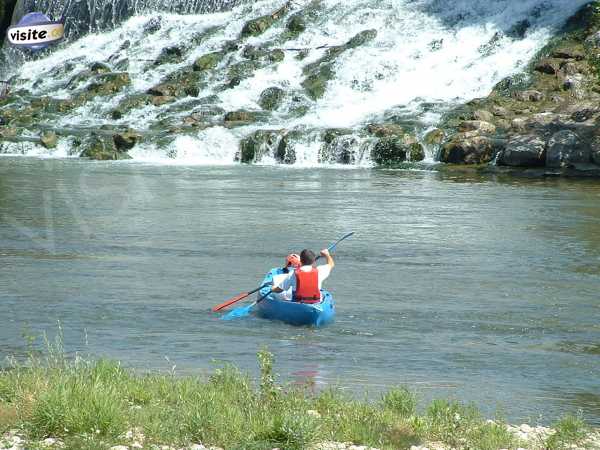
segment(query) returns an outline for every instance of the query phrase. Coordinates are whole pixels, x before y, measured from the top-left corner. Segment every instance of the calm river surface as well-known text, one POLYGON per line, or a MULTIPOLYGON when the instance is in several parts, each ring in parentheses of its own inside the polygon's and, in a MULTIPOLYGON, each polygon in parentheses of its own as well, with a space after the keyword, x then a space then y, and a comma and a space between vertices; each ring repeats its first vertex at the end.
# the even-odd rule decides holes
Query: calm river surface
POLYGON ((358 169, 294 169, 278 167, 191 167, 2 157, 0 163, 0 358, 23 355, 27 347, 24 335, 56 334, 60 320, 67 351, 119 359, 130 366, 146 370, 169 370, 174 364, 176 373, 206 373, 216 366, 213 360, 228 361, 256 372, 256 352, 264 344, 275 353, 277 371, 285 381, 312 379, 318 384, 336 384, 353 391, 374 396, 387 387, 403 383, 419 392, 424 402, 436 396, 476 402, 489 416, 498 412, 511 421, 549 421, 567 412, 582 410, 587 420, 600 425, 600 181, 500 179, 473 175, 358 169), (226 323, 211 313, 209 308, 238 293, 255 287, 267 270, 282 263, 284 255, 307 246, 318 250, 350 230, 357 234, 338 248, 336 269, 326 284, 339 304, 337 322, 326 329, 296 328, 255 318, 226 323))

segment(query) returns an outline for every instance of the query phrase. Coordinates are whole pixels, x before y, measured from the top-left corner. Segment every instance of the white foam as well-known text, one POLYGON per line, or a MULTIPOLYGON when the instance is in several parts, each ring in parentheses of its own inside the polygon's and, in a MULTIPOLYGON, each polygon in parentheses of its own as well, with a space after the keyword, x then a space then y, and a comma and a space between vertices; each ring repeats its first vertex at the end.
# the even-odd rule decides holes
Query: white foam
MULTIPOLYGON (((308 113, 299 118, 276 112, 258 126, 229 129, 219 127, 205 130, 194 135, 180 136, 167 148, 157 148, 152 145, 141 146, 130 153, 134 159, 161 163, 232 164, 241 138, 257 129, 299 129, 312 130, 333 127, 359 127, 371 121, 380 120, 386 112, 395 111, 410 116, 422 125, 422 131, 439 121, 439 112, 422 112, 420 105, 425 102, 450 105, 487 95, 498 81, 523 69, 537 51, 545 44, 555 30, 588 0, 324 0, 317 21, 295 39, 275 44, 270 42, 281 34, 285 21, 260 36, 249 39, 247 43, 288 48, 312 48, 345 43, 359 31, 377 29, 377 36, 373 41, 344 53, 335 62, 335 78, 329 82, 324 98, 310 103, 308 113), (500 33, 526 19, 532 23, 523 39, 500 38, 490 52, 484 54, 479 50, 500 33), (442 43, 438 51, 433 44, 442 43)), ((190 65, 197 56, 222 48, 223 42, 237 38, 245 22, 280 7, 281 0, 262 0, 221 13, 201 15, 162 14, 162 28, 149 38, 142 30, 151 16, 135 16, 111 32, 89 35, 41 59, 25 63, 19 70, 20 77, 30 79, 23 86, 40 95, 68 96, 70 92, 63 87, 72 74, 50 78, 56 67, 72 60, 80 70, 97 61, 103 61, 118 52, 118 59, 129 58, 132 87, 126 94, 143 92, 160 81, 166 74, 190 65), (141 59, 154 59, 163 48, 180 44, 193 35, 215 26, 220 30, 205 38, 179 63, 153 67, 141 59), (131 41, 131 47, 119 51, 119 47, 126 38, 131 41)), ((246 109, 257 110, 260 93, 268 87, 278 86, 293 94, 302 92, 303 67, 323 56, 324 50, 312 50, 305 60, 299 62, 294 51, 287 51, 283 62, 257 71, 235 88, 223 91, 219 88, 227 78, 224 71, 219 71, 201 96, 218 94, 219 105, 227 110, 246 109)), ((120 97, 110 101, 100 98, 60 118, 59 126, 98 126, 110 122, 109 112, 120 97)), ((132 112, 117 122, 142 130, 152 128, 157 116, 173 105, 151 106, 132 112)), ((295 146, 297 166, 319 166, 320 143, 310 134, 295 146)), ((310 1, 294 2, 294 9, 299 10, 310 1)), ((24 153, 45 154, 38 149, 26 149, 24 153)), ((274 158, 268 156, 261 162, 275 165, 274 158)), ((366 157, 361 164, 371 164, 366 157)))

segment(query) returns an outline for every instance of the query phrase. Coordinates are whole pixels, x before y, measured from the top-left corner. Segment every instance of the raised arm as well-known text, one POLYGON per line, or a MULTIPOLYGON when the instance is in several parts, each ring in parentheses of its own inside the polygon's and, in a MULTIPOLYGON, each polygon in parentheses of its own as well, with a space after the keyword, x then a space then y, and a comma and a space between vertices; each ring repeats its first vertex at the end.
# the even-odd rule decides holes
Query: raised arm
POLYGON ((328 249, 325 249, 320 252, 320 253, 322 256, 326 258, 327 265, 331 268, 329 269, 333 269, 335 265, 333 258, 329 252, 328 249))

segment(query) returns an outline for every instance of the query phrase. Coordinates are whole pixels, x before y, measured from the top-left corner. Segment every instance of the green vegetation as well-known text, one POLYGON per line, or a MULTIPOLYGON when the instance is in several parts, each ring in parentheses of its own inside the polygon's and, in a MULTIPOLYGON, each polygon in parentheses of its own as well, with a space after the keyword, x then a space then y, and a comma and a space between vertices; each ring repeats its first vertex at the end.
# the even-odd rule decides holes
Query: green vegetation
MULTIPOLYGON (((13 364, 11 368, 0 372, 0 435, 10 429, 19 429, 26 438, 36 442, 48 437, 63 439, 66 449, 103 449, 118 444, 131 444, 135 437, 125 435, 132 429, 146 447, 166 444, 179 446, 200 442, 229 449, 269 449, 306 450, 321 442, 331 441, 348 442, 386 449, 408 448, 421 442, 438 441, 456 447, 484 450, 517 448, 520 444, 503 423, 486 421, 474 407, 443 400, 434 401, 422 414, 417 414, 417 397, 403 387, 390 390, 377 401, 358 401, 333 388, 314 394, 306 388, 278 384, 273 371, 273 357, 266 349, 258 353, 261 375, 257 382, 229 364, 217 369, 210 377, 176 377, 174 373, 140 375, 122 367, 119 363, 103 360, 93 362, 78 358, 70 361, 64 357, 59 344, 51 345, 44 360, 32 355, 26 365, 13 364)), ((587 431, 580 418, 568 417, 557 424, 557 431, 548 441, 547 448, 554 450, 582 439, 587 431)))

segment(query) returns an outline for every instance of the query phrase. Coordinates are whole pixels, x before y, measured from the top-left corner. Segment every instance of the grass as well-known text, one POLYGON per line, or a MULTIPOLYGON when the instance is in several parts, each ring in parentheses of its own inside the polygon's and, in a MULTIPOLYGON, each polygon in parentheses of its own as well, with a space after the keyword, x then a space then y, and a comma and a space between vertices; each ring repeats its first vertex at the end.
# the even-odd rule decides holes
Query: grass
MULTIPOLYGON (((47 437, 62 438, 66 449, 105 449, 113 445, 132 443, 124 435, 131 429, 143 434, 145 448, 153 444, 181 446, 200 442, 229 449, 258 450, 277 448, 284 450, 306 450, 316 443, 328 441, 350 442, 385 449, 403 449, 422 442, 439 441, 456 447, 481 450, 514 449, 520 445, 501 423, 487 423, 474 406, 442 400, 432 402, 421 415, 417 411, 417 397, 403 386, 391 390, 375 401, 359 401, 334 388, 315 394, 306 389, 278 384, 273 373, 273 357, 267 350, 261 350, 258 355, 262 375, 256 381, 232 366, 220 367, 208 379, 196 377, 177 377, 172 374, 137 374, 112 361, 68 360, 52 347, 44 361, 32 356, 27 365, 17 365, 0 373, 0 433, 18 427, 28 439, 39 441, 47 437)), ((585 429, 582 420, 569 417, 560 422, 548 448, 553 450, 580 438, 585 429)))

